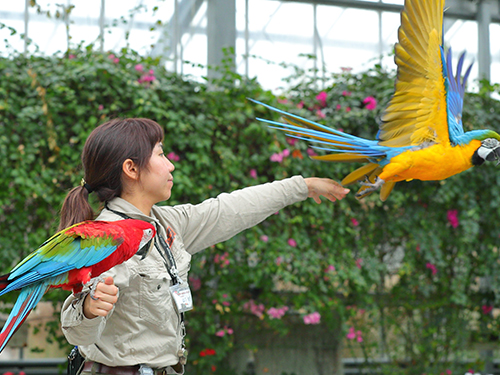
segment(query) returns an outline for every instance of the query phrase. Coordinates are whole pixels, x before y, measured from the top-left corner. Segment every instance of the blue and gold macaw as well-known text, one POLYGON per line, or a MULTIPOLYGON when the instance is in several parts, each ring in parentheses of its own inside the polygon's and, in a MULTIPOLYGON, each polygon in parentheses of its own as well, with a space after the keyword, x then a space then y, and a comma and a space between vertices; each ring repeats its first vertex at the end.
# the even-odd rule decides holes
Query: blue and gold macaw
POLYGON ((325 144, 324 149, 335 153, 312 158, 325 161, 356 162, 368 163, 343 178, 342 184, 347 185, 365 179, 356 195, 359 200, 380 188, 380 200, 385 201, 397 182, 414 180, 442 180, 488 161, 500 161, 500 135, 491 130, 476 130, 464 132, 461 119, 465 87, 471 68, 470 66, 461 80, 465 52, 461 56, 454 76, 452 69, 451 49, 445 54, 443 46, 443 24, 444 0, 406 0, 401 17, 401 25, 398 31, 398 42, 395 46, 395 61, 397 65, 397 77, 395 85, 395 92, 383 114, 376 140, 369 140, 347 134, 266 105, 283 116, 284 124, 261 119, 294 137, 325 144))

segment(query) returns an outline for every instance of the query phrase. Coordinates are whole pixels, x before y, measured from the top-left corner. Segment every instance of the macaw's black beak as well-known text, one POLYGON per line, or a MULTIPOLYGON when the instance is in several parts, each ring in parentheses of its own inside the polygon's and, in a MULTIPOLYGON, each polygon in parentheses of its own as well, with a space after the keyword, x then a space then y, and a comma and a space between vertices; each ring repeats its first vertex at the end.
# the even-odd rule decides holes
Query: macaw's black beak
POLYGON ((500 163, 500 147, 498 147, 494 149, 493 150, 488 157, 492 156, 493 160, 496 160, 496 165, 497 167, 500 163))
POLYGON ((136 255, 140 255, 141 257, 141 261, 148 255, 153 246, 154 241, 154 238, 153 238, 149 241, 139 249, 136 253, 136 255))

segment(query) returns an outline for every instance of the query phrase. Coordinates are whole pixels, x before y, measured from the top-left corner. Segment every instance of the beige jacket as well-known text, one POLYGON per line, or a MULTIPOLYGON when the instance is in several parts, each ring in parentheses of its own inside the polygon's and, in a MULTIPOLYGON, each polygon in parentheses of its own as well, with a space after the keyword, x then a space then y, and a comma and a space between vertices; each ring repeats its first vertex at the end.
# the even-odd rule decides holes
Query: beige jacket
MULTIPOLYGON (((125 366, 145 364, 153 368, 163 368, 178 363, 177 353, 181 345, 180 318, 173 304, 169 290, 171 278, 158 251, 154 247, 143 261, 138 255, 106 272, 103 276, 112 276, 119 289, 118 301, 108 316, 88 319, 83 315, 82 306, 83 298, 78 299, 72 295, 67 298, 62 308, 61 319, 63 333, 71 344, 76 345, 87 359, 110 366, 125 366)), ((165 239, 165 228, 170 227, 175 233, 175 238, 171 247, 180 275, 184 281, 188 280, 191 255, 212 245, 226 240, 240 232, 257 224, 284 207, 307 198, 308 190, 304 180, 300 175, 291 178, 235 191, 229 194, 225 193, 196 205, 153 206, 151 217, 146 216, 125 200, 116 198, 109 202, 109 209, 122 212, 131 217, 153 223, 165 239)), ((96 220, 113 221, 123 219, 105 208, 96 220)))

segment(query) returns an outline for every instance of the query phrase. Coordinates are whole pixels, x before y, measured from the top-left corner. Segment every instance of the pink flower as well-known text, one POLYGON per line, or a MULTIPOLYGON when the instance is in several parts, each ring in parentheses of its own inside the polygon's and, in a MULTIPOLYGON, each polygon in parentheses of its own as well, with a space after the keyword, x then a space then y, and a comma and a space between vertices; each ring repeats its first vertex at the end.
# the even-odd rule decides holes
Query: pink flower
POLYGON ((493 306, 487 305, 483 305, 482 308, 483 313, 486 315, 487 315, 493 310, 493 306))
POLYGON ((279 98, 277 99, 278 103, 284 104, 288 103, 288 99, 284 98, 279 98))
POLYGON ((359 223, 355 218, 351 218, 351 222, 354 227, 355 225, 355 227, 359 225, 359 223))
POLYGON ((279 153, 275 153, 271 155, 270 160, 270 161, 274 162, 278 162, 281 163, 283 159, 283 156, 281 152, 279 153))
POLYGON ((351 71, 352 71, 352 67, 341 67, 341 71, 345 73, 347 73, 351 71))
POLYGON ((287 139, 287 143, 292 146, 296 146, 295 145, 298 141, 298 139, 296 138, 292 138, 288 137, 287 139))
POLYGON ((74 54, 70 54, 68 57, 68 59, 74 59, 76 56, 74 54))
POLYGON ((219 337, 223 337, 225 335, 225 331, 224 330, 220 330, 216 332, 215 335, 219 337))
POLYGON ((171 152, 167 154, 167 158, 171 161, 176 162, 180 160, 180 157, 176 154, 173 152, 171 152))
POLYGON ((448 369, 447 368, 446 373, 447 375, 451 375, 452 373, 452 371, 448 369))
POLYGON ((356 267, 360 269, 362 268, 362 264, 363 260, 361 259, 356 259, 356 267))
POLYGON ((293 239, 292 238, 288 239, 287 243, 292 247, 296 247, 297 246, 297 242, 293 239))
POLYGON ((372 96, 368 96, 363 100, 363 104, 365 104, 365 108, 369 110, 375 110, 377 106, 377 100, 372 96))
POLYGON ((230 306, 230 302, 226 301, 224 301, 223 300, 222 305, 226 306, 230 306))
POLYGON ((359 343, 363 342, 362 333, 360 330, 356 331, 355 331, 354 327, 350 327, 348 334, 346 336, 347 339, 351 340, 356 339, 359 343))
POLYGON ((196 291, 200 289, 201 287, 201 279, 194 277, 189 277, 189 284, 190 284, 193 291, 196 291))
POLYGON ((426 266, 426 268, 430 269, 432 273, 432 275, 435 275, 437 273, 437 269, 435 265, 431 263, 427 263, 426 266))
POLYGON ((228 252, 226 252, 222 255, 216 254, 214 257, 214 263, 218 264, 219 263, 220 263, 220 267, 223 268, 225 266, 229 265, 230 263, 228 259, 228 252))
POLYGON ((244 304, 243 307, 244 310, 249 311, 253 314, 262 319, 265 308, 263 304, 259 304, 257 305, 254 300, 250 300, 244 304))
POLYGON ((257 179, 257 171, 255 169, 251 169, 250 172, 250 177, 254 179, 257 179))
POLYGON ((278 257, 277 257, 275 261, 276 265, 278 265, 278 266, 283 262, 283 258, 280 256, 278 257))
POLYGON ((268 310, 267 312, 271 319, 281 319, 285 314, 287 310, 288 312, 288 307, 285 306, 281 308, 275 308, 273 307, 269 309, 268 310))
POLYGON ((345 90, 342 92, 343 97, 344 96, 351 96, 351 92, 349 92, 345 90))
POLYGON ((326 269, 325 272, 335 272, 336 269, 335 268, 333 265, 329 265, 326 269))
POLYGON ((302 109, 304 107, 304 103, 305 102, 301 101, 297 104, 297 108, 302 109))
POLYGON ((267 235, 263 235, 259 238, 264 242, 268 242, 269 238, 267 235))
POLYGON ((228 335, 232 335, 234 333, 233 329, 229 328, 226 328, 226 331, 228 335))
POLYGON ((311 148, 308 148, 306 151, 309 156, 317 156, 316 152, 311 148))
POLYGON ((140 83, 149 82, 153 82, 156 78, 153 74, 149 73, 151 74, 145 74, 141 76, 142 77, 138 79, 139 84, 140 83))
POLYGON ((116 59, 115 58, 115 55, 114 54, 110 54, 109 56, 108 54, 108 58, 112 60, 116 59))
POLYGON ((316 97, 316 99, 320 102, 321 106, 321 107, 325 107, 326 105, 327 93, 325 91, 321 91, 316 97))
POLYGON ((348 112, 352 111, 351 110, 351 108, 350 107, 346 107, 345 111, 348 112))
POLYGON ((307 315, 303 317, 303 320, 305 324, 309 325, 309 324, 313 325, 321 323, 320 322, 321 316, 318 312, 314 312, 312 313, 307 315))
POLYGON ((458 211, 456 210, 448 210, 447 214, 447 218, 449 223, 453 228, 457 228, 459 225, 458 215, 458 211))
POLYGON ((349 330, 348 334, 346 336, 347 339, 351 340, 356 338, 356 335, 354 327, 350 327, 349 330))
POLYGON ((320 118, 325 118, 326 116, 319 108, 316 112, 316 116, 318 116, 320 118))
POLYGON ((337 104, 336 109, 337 110, 341 110, 341 108, 342 108, 340 104, 337 104))
POLYGON ((119 62, 120 61, 119 58, 114 58, 113 61, 115 64, 119 62))
POLYGON ((139 72, 143 72, 144 70, 144 68, 142 64, 139 64, 135 65, 134 69, 139 72))
POLYGON ((290 155, 290 151, 288 149, 284 149, 282 152, 283 157, 288 157, 290 155))
POLYGON ((101 103, 98 107, 98 110, 101 111, 105 108, 104 107, 101 103))
POLYGON ((359 331, 356 331, 357 341, 359 342, 363 342, 362 334, 361 331, 357 330, 359 331))

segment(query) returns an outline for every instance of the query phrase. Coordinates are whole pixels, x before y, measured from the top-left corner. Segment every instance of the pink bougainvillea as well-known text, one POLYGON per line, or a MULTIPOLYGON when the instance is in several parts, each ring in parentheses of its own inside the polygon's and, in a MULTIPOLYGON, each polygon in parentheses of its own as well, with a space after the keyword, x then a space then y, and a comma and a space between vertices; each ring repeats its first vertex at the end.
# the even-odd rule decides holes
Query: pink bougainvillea
POLYGON ((320 323, 321 315, 317 312, 313 312, 313 313, 306 315, 303 318, 303 320, 306 325, 313 325, 318 324, 320 323))
POLYGON ((427 263, 426 264, 426 268, 430 269, 432 273, 432 275, 438 274, 437 273, 437 269, 435 265, 429 262, 427 263))
POLYGON ((285 307, 277 308, 271 307, 273 308, 268 309, 267 313, 271 319, 281 319, 289 309, 287 306, 283 306, 285 307))
POLYGON ((377 100, 372 96, 368 96, 363 100, 363 104, 365 104, 365 108, 368 110, 375 110, 377 106, 377 100))
POLYGON ((316 98, 320 103, 320 104, 323 109, 326 105, 327 93, 325 91, 321 91, 316 97, 316 98))
POLYGON ((453 228, 457 228, 459 225, 458 214, 458 210, 448 210, 447 214, 447 218, 449 223, 453 228))

